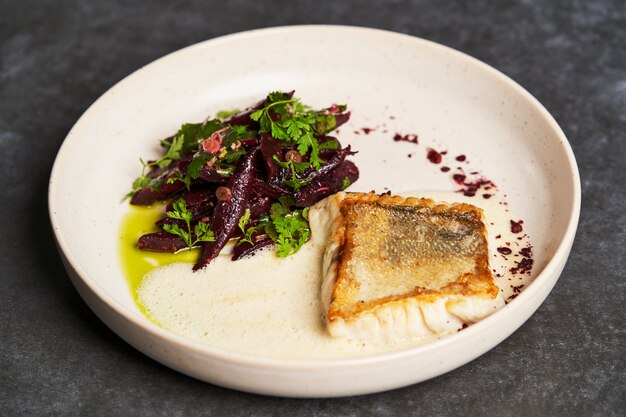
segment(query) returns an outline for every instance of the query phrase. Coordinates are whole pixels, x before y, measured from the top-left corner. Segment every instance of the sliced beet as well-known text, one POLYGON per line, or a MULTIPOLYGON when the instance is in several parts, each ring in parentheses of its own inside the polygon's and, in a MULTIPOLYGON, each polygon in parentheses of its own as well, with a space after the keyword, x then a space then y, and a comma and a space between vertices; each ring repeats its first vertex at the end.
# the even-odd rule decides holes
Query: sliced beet
POLYGON ((207 183, 224 184, 228 181, 228 177, 219 174, 216 168, 212 166, 205 165, 201 169, 198 176, 199 179, 207 183))
POLYGON ((335 129, 347 122, 349 120, 351 113, 349 112, 344 112, 346 113, 337 114, 335 117, 335 129))
POLYGON ((172 162, 166 168, 155 168, 147 175, 159 184, 151 184, 136 192, 131 199, 130 203, 134 205, 149 205, 157 201, 164 200, 171 195, 185 188, 185 184, 180 181, 176 181, 168 183, 168 179, 175 177, 177 173, 186 172, 186 168, 190 161, 189 159, 180 159, 182 160, 172 162))
POLYGON ((155 232, 157 233, 152 233, 141 236, 138 241, 138 249, 143 250, 162 252, 172 252, 172 253, 187 247, 185 242, 177 236, 164 232, 155 232))
POLYGON ((333 170, 317 177, 308 184, 293 193, 293 197, 297 207, 305 207, 310 206, 322 199, 343 189, 344 183, 344 178, 347 178, 351 184, 355 182, 359 176, 358 168, 350 161, 345 160, 333 170))
POLYGON ((268 178, 274 177, 278 173, 279 168, 274 159, 275 155, 277 158, 281 153, 283 148, 280 142, 267 133, 262 133, 260 143, 260 148, 263 159, 265 169, 268 178))
POLYGON ((233 251, 233 255, 231 259, 235 261, 253 254, 259 250, 270 245, 274 243, 266 234, 255 236, 253 233, 254 246, 248 242, 243 242, 236 245, 233 251))
POLYGON ((251 191, 251 195, 257 197, 270 197, 277 200, 280 196, 290 194, 290 190, 280 182, 275 183, 271 183, 259 178, 254 178, 251 183, 250 187, 251 191))
POLYGON ((199 270, 208 264, 215 258, 238 229, 238 222, 241 217, 249 206, 250 185, 255 176, 259 174, 256 162, 259 151, 258 146, 243 157, 237 171, 232 174, 227 184, 232 196, 229 200, 219 201, 216 205, 212 221, 212 227, 215 237, 215 242, 208 242, 203 244, 200 258, 193 268, 195 270, 199 270))
POLYGON ((320 166, 319 170, 311 172, 307 177, 312 179, 318 176, 323 175, 333 170, 344 161, 347 156, 355 154, 357 152, 352 152, 349 144, 346 148, 341 149, 337 152, 328 160, 324 164, 320 166))
POLYGON ((272 203, 274 199, 267 197, 261 197, 252 202, 249 208, 250 208, 250 216, 253 220, 257 218, 263 214, 267 214, 269 211, 272 203))
MULTIPOLYGON (((180 198, 183 198, 185 201, 185 206, 189 209, 193 208, 193 207, 202 205, 202 206, 214 204, 216 199, 214 189, 204 189, 202 190, 197 190, 181 194, 180 198)), ((168 211, 172 210, 173 201, 167 204, 166 209, 168 211)))

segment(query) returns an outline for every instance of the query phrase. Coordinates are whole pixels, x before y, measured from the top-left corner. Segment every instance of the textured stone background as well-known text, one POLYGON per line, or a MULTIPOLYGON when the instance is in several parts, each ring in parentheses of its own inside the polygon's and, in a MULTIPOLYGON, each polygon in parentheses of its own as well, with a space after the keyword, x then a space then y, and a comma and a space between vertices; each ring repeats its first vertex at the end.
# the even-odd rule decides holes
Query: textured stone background
POLYGON ((230 415, 282 416, 507 415, 622 416, 626 407, 624 283, 626 274, 626 174, 626 7, 622 1, 381 1, 377 2, 253 1, 122 1, 85 2, 61 0, 32 2, 0 0, 0 142, 2 194, 0 281, 0 415, 124 415, 129 416, 230 415), (47 216, 47 182, 55 154, 73 123, 99 95, 135 69, 179 48, 220 35, 253 28, 302 23, 330 23, 377 27, 416 35, 464 51, 503 71, 533 93, 558 120, 571 142, 581 170, 583 193, 582 218, 570 261, 556 287, 537 313, 518 331, 486 355, 457 370, 421 384, 381 394, 342 399, 300 400, 255 396, 208 385, 175 372, 141 355, 106 328, 82 301, 70 283, 56 252, 47 216))

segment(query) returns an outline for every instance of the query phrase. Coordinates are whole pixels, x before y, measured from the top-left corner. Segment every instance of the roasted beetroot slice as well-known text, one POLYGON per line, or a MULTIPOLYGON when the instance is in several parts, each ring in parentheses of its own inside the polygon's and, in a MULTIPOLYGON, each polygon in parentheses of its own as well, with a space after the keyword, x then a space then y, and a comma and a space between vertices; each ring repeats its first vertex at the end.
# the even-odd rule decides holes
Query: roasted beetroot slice
POLYGON ((159 187, 155 188, 148 186, 136 192, 131 199, 130 203, 134 205, 149 205, 160 200, 164 200, 169 196, 184 189, 185 185, 178 180, 168 184, 167 181, 169 178, 174 177, 176 173, 180 171, 185 172, 190 160, 186 158, 172 163, 165 168, 157 168, 152 170, 148 175, 151 178, 159 178, 161 183, 159 187))
POLYGON ((307 177, 312 179, 325 174, 333 170, 345 161, 345 159, 347 156, 355 154, 357 152, 352 152, 349 144, 347 147, 339 150, 316 171, 312 171, 307 177))
POLYGON ((205 164, 201 169, 199 173, 198 178, 203 181, 209 183, 220 184, 224 184, 228 181, 228 177, 226 177, 218 173, 215 167, 211 167, 205 164))
POLYGON ((269 197, 261 197, 253 201, 250 205, 250 215, 251 219, 255 219, 264 214, 269 213, 273 199, 269 197))
POLYGON ((249 139, 244 139, 240 141, 241 146, 246 150, 249 150, 253 148, 259 144, 259 140, 256 138, 247 138, 249 139))
POLYGON ((337 129, 337 128, 345 123, 349 120, 351 113, 349 112, 344 112, 346 113, 337 114, 335 117, 335 128, 333 129, 337 129))
MULTIPOLYGON (((211 204, 194 206, 188 209, 192 214, 191 226, 195 226, 199 221, 208 222, 213 213, 214 208, 214 204, 212 202, 211 204)), ((154 223, 158 228, 163 229, 164 224, 176 224, 182 228, 186 227, 186 223, 184 221, 167 217, 165 217, 154 223)))
POLYGON ((308 184, 293 193, 293 195, 296 206, 301 207, 305 207, 310 206, 322 199, 341 190, 344 185, 344 178, 347 178, 351 185, 359 178, 359 172, 357 167, 350 161, 345 160, 333 170, 315 178, 308 184))
POLYGON ((200 258, 193 268, 195 270, 199 270, 208 264, 215 258, 238 229, 238 222, 241 217, 249 206, 250 185, 253 179, 258 173, 256 166, 256 160, 260 149, 257 147, 244 156, 238 170, 230 177, 227 185, 230 190, 232 196, 230 200, 226 201, 219 201, 216 206, 212 221, 212 227, 215 237, 215 241, 203 244, 200 258))
POLYGON ((274 243, 269 236, 265 235, 258 235, 256 236, 253 234, 254 245, 252 245, 248 242, 243 242, 236 245, 233 251, 233 255, 231 259, 235 261, 248 256, 252 255, 259 250, 270 245, 274 243))
MULTIPOLYGON (((259 126, 257 122, 251 119, 250 116, 254 111, 261 109, 267 105, 267 98, 247 109, 231 117, 224 121, 224 123, 232 125, 244 125, 256 130, 258 130, 259 126)), ((286 94, 287 99, 291 98, 295 92, 294 90, 286 94)))
POLYGON ((260 145, 261 153, 263 157, 264 164, 267 175, 270 178, 276 175, 278 171, 279 167, 274 160, 274 156, 278 156, 282 151, 282 146, 278 140, 271 137, 271 135, 265 133, 261 135, 260 145))
POLYGON ((280 196, 290 194, 290 192, 288 188, 282 184, 278 183, 269 183, 263 180, 258 178, 254 178, 250 184, 251 196, 254 197, 268 197, 277 200, 280 196))
POLYGON ((176 236, 165 232, 157 232, 155 233, 145 234, 140 237, 138 241, 138 248, 141 250, 164 252, 174 252, 186 248, 187 246, 183 240, 176 236))
POLYGON ((134 205, 149 205, 157 201, 166 199, 170 195, 183 189, 185 185, 179 181, 168 184, 163 180, 163 184, 157 189, 144 188, 135 193, 131 199, 130 203, 134 205))
MULTIPOLYGON (((185 205, 190 211, 193 207, 200 206, 204 206, 214 204, 216 199, 215 197, 215 193, 213 189, 205 189, 203 190, 198 190, 184 193, 179 196, 185 200, 185 205)), ((166 209, 168 211, 172 210, 173 201, 167 204, 166 209)))

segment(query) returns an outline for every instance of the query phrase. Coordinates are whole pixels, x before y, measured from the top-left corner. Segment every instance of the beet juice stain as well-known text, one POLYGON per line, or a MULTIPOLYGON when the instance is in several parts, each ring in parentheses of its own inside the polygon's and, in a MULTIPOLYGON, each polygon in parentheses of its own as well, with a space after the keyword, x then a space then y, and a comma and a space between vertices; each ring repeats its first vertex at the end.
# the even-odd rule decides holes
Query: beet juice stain
POLYGON ((429 147, 427 155, 427 159, 433 164, 437 164, 441 163, 442 159, 442 153, 439 152, 434 149, 430 148, 429 147))
POLYGON ((512 250, 510 248, 506 247, 499 247, 498 246, 497 251, 506 256, 506 255, 510 255, 512 252, 512 250))
POLYGON ((406 142, 416 144, 419 144, 418 135, 414 134, 407 134, 403 135, 399 133, 396 133, 393 137, 394 142, 406 142))
POLYGON ((522 227, 523 221, 524 220, 515 221, 511 220, 510 222, 511 226, 511 232, 514 233, 521 233, 523 229, 522 227))

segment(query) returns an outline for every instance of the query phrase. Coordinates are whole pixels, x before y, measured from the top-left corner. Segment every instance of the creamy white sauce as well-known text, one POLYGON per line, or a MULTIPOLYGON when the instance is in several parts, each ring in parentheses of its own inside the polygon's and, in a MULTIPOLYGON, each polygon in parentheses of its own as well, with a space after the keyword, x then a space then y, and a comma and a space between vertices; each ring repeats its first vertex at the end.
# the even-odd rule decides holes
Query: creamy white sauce
MULTIPOLYGON (((228 254, 221 255, 207 267, 198 272, 192 272, 190 263, 178 263, 156 268, 145 276, 138 290, 138 299, 151 319, 169 331, 202 343, 230 351, 264 357, 303 359, 327 359, 365 356, 404 349, 431 341, 435 337, 423 337, 402 342, 388 343, 365 342, 331 337, 324 328, 320 291, 322 246, 311 241, 296 254, 286 258, 277 258, 272 249, 263 251, 250 258, 233 262, 228 254)), ((502 257, 495 249, 508 241, 523 244, 510 231, 510 220, 514 218, 499 201, 464 197, 457 192, 410 192, 415 197, 427 197, 446 202, 465 201, 484 209, 489 236, 492 268, 503 277, 496 278, 505 299, 513 293, 511 282, 515 285, 526 284, 529 276, 513 277, 508 271, 514 264, 514 256, 502 257)))

